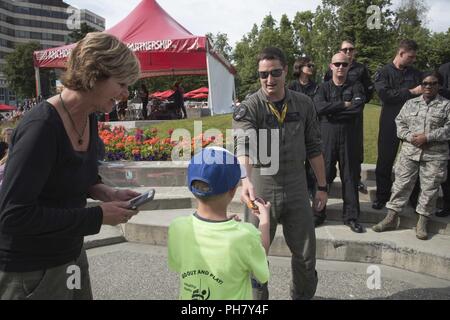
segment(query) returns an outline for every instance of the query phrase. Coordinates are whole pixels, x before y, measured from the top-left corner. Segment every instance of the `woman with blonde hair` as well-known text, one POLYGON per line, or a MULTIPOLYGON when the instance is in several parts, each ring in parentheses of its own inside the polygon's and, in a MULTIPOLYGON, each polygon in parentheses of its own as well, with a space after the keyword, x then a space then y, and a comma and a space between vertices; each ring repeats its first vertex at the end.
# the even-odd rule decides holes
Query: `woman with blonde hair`
POLYGON ((12 132, 13 134, 13 128, 9 127, 4 127, 1 133, 0 142, 0 159, 3 159, 7 153, 7 150, 11 142, 12 132))
POLYGON ((87 259, 83 246, 83 236, 99 233, 102 224, 115 225, 126 222, 138 212, 128 209, 128 200, 140 194, 127 190, 116 190, 103 184, 98 174, 97 160, 98 132, 95 112, 110 113, 118 97, 128 94, 128 86, 137 81, 140 75, 140 65, 134 53, 114 36, 103 33, 89 33, 85 38, 77 43, 70 56, 62 82, 65 88, 61 93, 41 102, 27 113, 16 128, 9 151, 9 157, 0 194, 0 299, 92 299, 87 259), (86 207, 88 197, 103 201, 99 206, 86 207), (71 285, 67 285, 74 276, 81 277, 71 285))

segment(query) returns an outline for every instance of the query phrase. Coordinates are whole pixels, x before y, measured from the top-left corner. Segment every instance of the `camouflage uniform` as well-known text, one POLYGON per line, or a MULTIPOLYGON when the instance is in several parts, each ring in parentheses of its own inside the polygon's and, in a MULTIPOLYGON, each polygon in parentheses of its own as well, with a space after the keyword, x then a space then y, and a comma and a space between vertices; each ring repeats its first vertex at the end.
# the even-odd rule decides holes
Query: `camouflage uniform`
POLYGON ((447 178, 447 163, 449 152, 448 140, 450 139, 450 101, 438 95, 434 100, 427 105, 422 96, 407 101, 396 118, 397 136, 403 141, 401 151, 395 167, 395 179, 390 200, 385 207, 400 213, 407 203, 416 181, 419 176, 421 188, 416 212, 429 217, 435 209, 440 184, 447 178), (414 146, 411 142, 413 133, 426 133, 427 143, 421 148, 414 146))

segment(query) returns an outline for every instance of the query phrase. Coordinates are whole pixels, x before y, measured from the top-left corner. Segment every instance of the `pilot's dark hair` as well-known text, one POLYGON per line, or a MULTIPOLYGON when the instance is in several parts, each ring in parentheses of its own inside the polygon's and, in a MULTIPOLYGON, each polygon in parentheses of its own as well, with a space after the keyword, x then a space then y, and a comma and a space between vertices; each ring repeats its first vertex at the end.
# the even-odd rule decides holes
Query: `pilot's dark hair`
POLYGON ((287 62, 286 57, 282 50, 278 48, 274 47, 268 47, 264 49, 263 49, 258 56, 258 60, 257 61, 258 63, 263 60, 279 60, 283 68, 287 65, 287 62))

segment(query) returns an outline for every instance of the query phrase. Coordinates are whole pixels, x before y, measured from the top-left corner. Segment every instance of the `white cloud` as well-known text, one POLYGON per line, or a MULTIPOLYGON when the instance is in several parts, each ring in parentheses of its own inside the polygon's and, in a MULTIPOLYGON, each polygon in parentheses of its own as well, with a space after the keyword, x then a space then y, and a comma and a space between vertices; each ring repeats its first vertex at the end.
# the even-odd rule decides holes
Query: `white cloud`
MULTIPOLYGON (((159 5, 170 15, 193 34, 203 35, 209 32, 215 34, 219 32, 226 33, 230 40, 230 44, 234 46, 235 42, 241 40, 244 35, 249 32, 255 22, 258 26, 267 14, 271 13, 276 20, 280 19, 282 14, 286 13, 291 20, 297 11, 309 10, 314 11, 322 0, 301 1, 295 0, 158 0, 159 5)), ((125 1, 117 0, 68 0, 64 2, 84 9, 88 9, 106 18, 106 27, 110 28, 127 16, 140 2, 140 0, 129 0, 125 1)), ((445 31, 449 28, 448 15, 448 0, 428 0, 427 3, 430 8, 429 15, 429 27, 434 31, 445 31)))

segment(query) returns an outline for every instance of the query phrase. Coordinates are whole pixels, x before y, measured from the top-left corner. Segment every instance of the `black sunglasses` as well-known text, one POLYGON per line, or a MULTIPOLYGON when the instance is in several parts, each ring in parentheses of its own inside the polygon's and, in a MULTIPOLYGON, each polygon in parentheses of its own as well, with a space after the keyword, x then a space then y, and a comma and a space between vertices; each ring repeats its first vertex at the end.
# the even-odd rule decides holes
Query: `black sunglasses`
POLYGON ((338 68, 342 66, 344 68, 348 67, 349 63, 343 62, 337 62, 335 63, 331 63, 337 68, 338 68))
POLYGON ((343 48, 339 51, 345 52, 350 51, 348 52, 352 52, 356 49, 354 48, 343 48))
POLYGON ((306 64, 308 65, 304 65, 307 66, 309 68, 314 68, 315 66, 315 64, 306 64))
POLYGON ((269 75, 269 74, 273 77, 280 77, 282 75, 283 71, 283 69, 273 69, 275 70, 267 71, 259 71, 258 73, 260 78, 263 79, 267 79, 269 75))
POLYGON ((422 84, 420 84, 424 87, 428 87, 426 86, 432 87, 437 85, 439 83, 436 81, 432 82, 422 82, 422 84))

